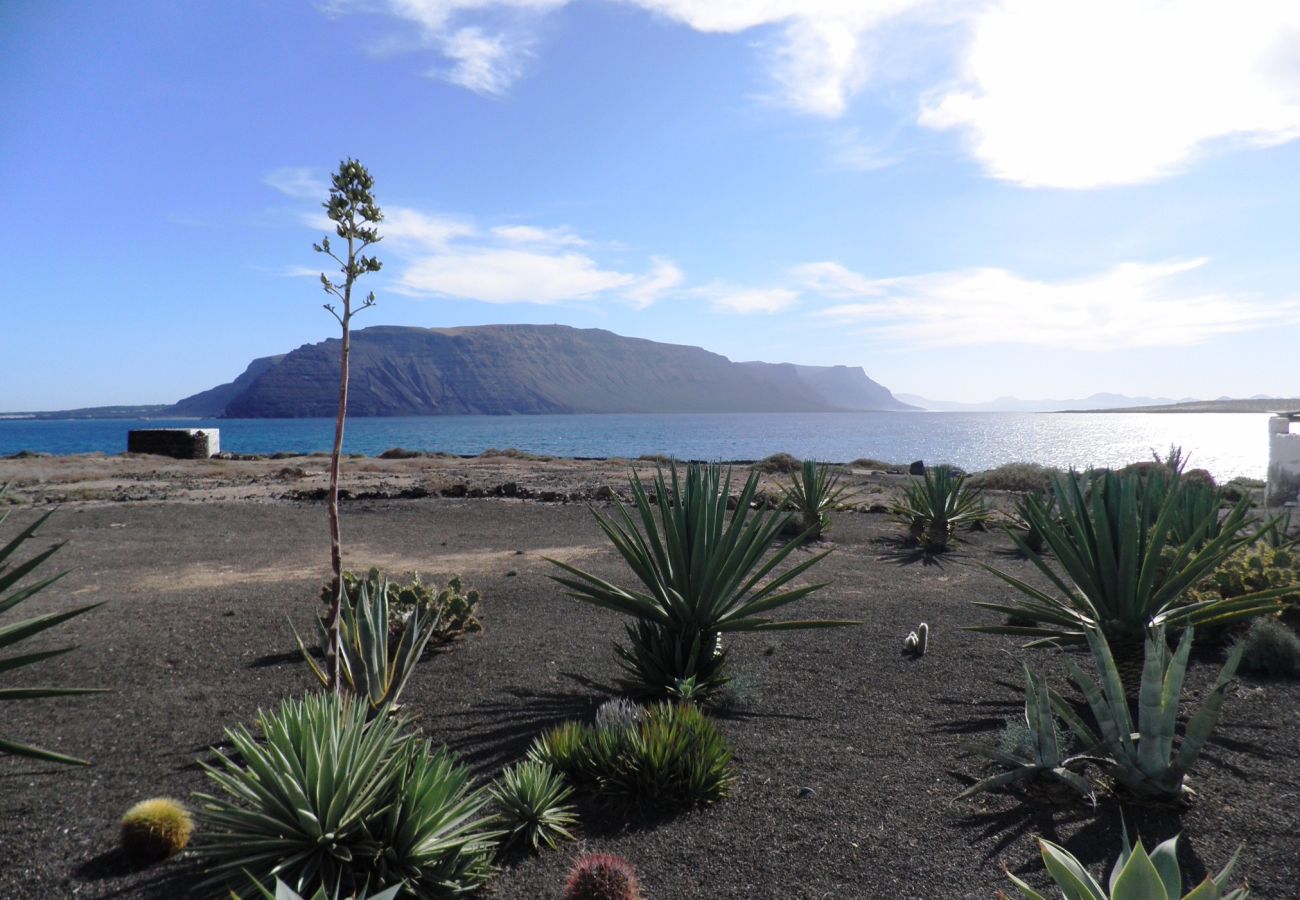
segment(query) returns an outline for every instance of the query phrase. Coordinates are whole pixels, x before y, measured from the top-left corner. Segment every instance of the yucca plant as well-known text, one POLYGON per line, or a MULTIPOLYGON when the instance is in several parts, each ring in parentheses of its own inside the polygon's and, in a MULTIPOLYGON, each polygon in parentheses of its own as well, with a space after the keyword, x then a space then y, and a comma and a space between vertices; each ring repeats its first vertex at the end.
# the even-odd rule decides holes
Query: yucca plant
POLYGON ((957 473, 950 466, 940 465, 926 469, 920 482, 913 477, 904 488, 902 499, 891 508, 891 515, 908 525, 908 541, 929 553, 939 553, 947 550, 958 526, 977 526, 987 520, 989 516, 980 491, 969 486, 964 475, 957 473))
POLYGON ((1144 666, 1138 698, 1138 716, 1135 729, 1126 691, 1104 636, 1095 627, 1085 632, 1098 672, 1100 687, 1073 662, 1070 666, 1071 679, 1087 700, 1099 731, 1092 730, 1058 694, 1050 697, 1055 710, 1084 744, 1087 752, 1106 756, 1105 768, 1110 778, 1136 799, 1163 802, 1182 800, 1188 792, 1184 782, 1188 771, 1199 756, 1217 722, 1224 697, 1239 664, 1244 647, 1239 645, 1231 652, 1218 677, 1188 724, 1176 752, 1174 743, 1179 704, 1193 638, 1193 628, 1185 629, 1171 657, 1162 625, 1152 629, 1146 641, 1144 666))
POLYGON ((285 700, 273 713, 259 713, 257 734, 242 726, 226 731, 235 753, 215 752, 217 763, 202 766, 221 794, 198 794, 200 828, 193 852, 210 876, 203 887, 234 883, 259 887, 277 877, 298 893, 323 889, 328 895, 349 896, 372 885, 398 885, 414 897, 440 897, 474 888, 487 877, 496 837, 482 811, 488 799, 484 792, 468 790, 468 772, 444 750, 431 751, 427 742, 415 740, 397 717, 369 718, 366 704, 347 695, 324 694, 285 700))
POLYGON ((1136 685, 1147 629, 1164 624, 1176 628, 1236 621, 1278 610, 1284 590, 1267 590, 1229 599, 1217 597, 1187 604, 1182 595, 1236 550, 1254 540, 1259 532, 1247 528, 1248 505, 1243 500, 1216 526, 1205 520, 1181 546, 1174 546, 1171 528, 1177 514, 1176 491, 1167 492, 1157 507, 1155 492, 1142 492, 1137 474, 1122 476, 1108 470, 1095 478, 1087 490, 1075 475, 1057 480, 1058 515, 1052 515, 1042 501, 1027 496, 1022 508, 1027 519, 1042 534, 1059 567, 1059 572, 1012 531, 1011 538, 1052 586, 1046 590, 993 567, 980 565, 1022 593, 1022 597, 1003 602, 975 601, 976 605, 1035 625, 972 626, 968 630, 1034 638, 1027 647, 1084 642, 1088 627, 1100 628, 1119 664, 1126 684, 1136 685), (1212 526, 1219 529, 1214 537, 1201 542, 1212 526))
MULTIPOLYGON (((55 544, 23 562, 14 565, 12 558, 26 542, 34 538, 52 513, 47 512, 22 531, 0 549, 0 615, 48 587, 68 573, 61 572, 19 587, 20 582, 33 573, 64 545, 55 544)), ((64 611, 50 613, 0 626, 0 650, 15 646, 31 637, 96 608, 102 604, 97 603, 64 611)), ((0 752, 49 762, 78 765, 90 765, 89 761, 0 737, 0 752)), ((0 687, 0 702, 25 700, 103 692, 96 688, 0 687)), ((0 673, 12 672, 35 663, 70 652, 75 645, 0 658, 0 673)), ((0 515, 0 527, 4 524, 10 514, 6 512, 0 515)), ((8 485, 0 486, 0 498, 7 491, 8 485)))
POLYGON ((503 843, 526 842, 535 851, 543 845, 555 850, 560 840, 576 840, 570 829, 578 820, 572 806, 566 802, 574 791, 549 764, 536 760, 525 760, 504 770, 499 781, 490 788, 491 796, 500 810, 498 820, 507 833, 503 843))
POLYGON ((1044 679, 1025 666, 1024 671, 1026 684, 1024 720, 1033 743, 1023 755, 999 747, 976 743, 966 745, 967 750, 990 760, 1006 770, 975 783, 960 793, 957 799, 1016 783, 1048 781, 1060 783, 1095 804, 1095 792, 1092 785, 1080 770, 1089 763, 1098 761, 1093 757, 1085 755, 1065 756, 1051 705, 1050 694, 1044 679))
POLYGON ((319 888, 309 897, 299 893, 276 877, 273 891, 261 884, 256 884, 255 889, 263 900, 395 900, 401 887, 397 885, 374 894, 368 893, 364 889, 360 892, 343 894, 337 891, 328 894, 324 888, 319 888))
POLYGON ((794 522, 803 541, 820 540, 830 528, 830 511, 850 494, 849 487, 838 484, 841 476, 827 465, 818 465, 814 460, 804 460, 799 469, 792 473, 790 484, 784 488, 783 506, 793 509, 798 518, 794 522))
MULTIPOLYGON (((1126 826, 1123 830, 1123 849, 1109 877, 1108 889, 1099 884, 1076 858, 1061 846, 1039 838, 1040 851, 1046 868, 1065 900, 1244 900, 1249 895, 1246 888, 1226 889, 1240 852, 1239 847, 1222 871, 1213 876, 1209 876, 1190 892, 1183 895, 1181 870, 1177 859, 1176 836, 1161 843, 1148 855, 1140 840, 1131 849, 1126 826)), ((1008 876, 1026 900, 1048 900, 1045 896, 1008 871, 1008 876)), ((998 896, 1006 900, 1006 894, 999 890, 998 896)))
MULTIPOLYGON (((437 612, 418 606, 413 607, 400 635, 395 638, 389 628, 390 603, 387 579, 380 579, 378 589, 372 590, 369 579, 355 582, 355 600, 340 604, 338 673, 342 684, 368 704, 371 715, 394 708, 435 629, 437 612)), ((295 630, 294 634, 302 654, 316 678, 327 688, 330 683, 327 671, 314 659, 295 630)), ((318 618, 317 628, 322 648, 326 647, 330 635, 326 622, 318 618)))
POLYGON ((642 585, 642 590, 624 588, 562 562, 550 560, 566 574, 552 576, 575 599, 631 616, 637 621, 626 627, 629 645, 615 648, 635 690, 666 697, 689 679, 698 698, 714 693, 725 683, 726 652, 720 649, 720 635, 725 632, 832 627, 859 623, 847 621, 773 621, 767 614, 819 590, 822 584, 787 587, 827 554, 816 554, 777 574, 776 569, 798 546, 792 541, 763 558, 774 545, 787 516, 750 510, 759 475, 751 472, 735 501, 735 512, 728 510, 731 481, 730 469, 692 464, 682 477, 674 464, 667 476, 659 469, 649 491, 637 475, 631 477, 633 509, 616 502, 617 517, 608 518, 592 507, 597 522, 642 585))

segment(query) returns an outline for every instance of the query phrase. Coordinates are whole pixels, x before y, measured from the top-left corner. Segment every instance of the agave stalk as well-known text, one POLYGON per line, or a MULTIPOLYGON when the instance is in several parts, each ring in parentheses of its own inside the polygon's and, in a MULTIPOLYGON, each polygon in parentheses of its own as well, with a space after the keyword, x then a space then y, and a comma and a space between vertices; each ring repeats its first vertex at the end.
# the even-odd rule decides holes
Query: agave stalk
MULTIPOLYGON (((1062 847, 1050 841, 1039 839, 1040 851, 1046 868, 1066 900, 1197 900, 1244 900, 1249 895, 1246 888, 1225 890, 1240 853, 1240 847, 1217 875, 1209 876, 1189 893, 1183 895, 1181 870, 1177 859, 1176 836, 1161 843, 1148 855, 1140 840, 1135 847, 1130 847, 1126 826, 1123 830, 1123 849, 1110 874, 1108 890, 1103 888, 1074 856, 1062 847)), ((1027 900, 1047 900, 1044 896, 1008 871, 1008 876, 1027 900)))
POLYGON ((975 526, 987 520, 988 514, 980 491, 969 486, 964 475, 957 474, 949 466, 941 465, 927 469, 921 481, 912 480, 905 486, 902 500, 891 508, 892 515, 908 525, 910 541, 928 552, 938 553, 946 551, 957 527, 963 525, 975 526))
POLYGON ((749 509, 758 483, 758 473, 750 473, 731 512, 728 508, 731 477, 718 466, 689 465, 683 479, 674 464, 667 476, 659 469, 649 490, 637 475, 631 476, 632 510, 618 502, 616 516, 610 519, 592 507, 597 522, 640 583, 641 589, 621 587, 563 562, 549 560, 565 573, 551 576, 575 599, 630 616, 636 621, 625 628, 631 645, 616 648, 624 668, 645 692, 665 696, 693 677, 696 692, 704 696, 725 684, 725 651, 720 650, 720 634, 730 632, 835 627, 860 623, 849 621, 773 621, 768 613, 804 598, 825 585, 788 586, 827 554, 819 553, 779 573, 775 570, 798 546, 792 541, 768 555, 788 517, 749 509))
POLYGON ((965 748, 1004 767, 1005 771, 981 780, 960 793, 956 799, 962 799, 978 793, 1020 782, 1047 779, 1062 783, 1095 805, 1095 792, 1090 782, 1076 770, 1089 762, 1099 762, 1096 757, 1083 754, 1065 758, 1054 724, 1049 690, 1044 679, 1024 666, 1026 685, 1024 720, 1036 740, 1031 756, 1024 758, 990 745, 970 744, 965 748))
MULTIPOLYGON (((53 512, 47 512, 22 531, 0 549, 0 615, 60 580, 67 572, 61 572, 19 587, 20 582, 33 573, 62 547, 62 543, 55 544, 20 564, 13 565, 10 558, 28 541, 34 537, 53 512)), ((101 606, 97 603, 65 611, 50 613, 0 626, 0 650, 15 646, 35 635, 101 606)), ((91 765, 88 761, 6 738, 0 736, 0 754, 9 754, 49 762, 77 765, 91 765)), ((97 688, 0 687, 0 702, 26 700, 104 692, 97 688)), ((75 646, 59 648, 0 658, 0 673, 10 672, 73 651, 75 646)), ((7 520, 9 513, 0 514, 0 527, 7 520)), ((8 485, 0 486, 0 498, 6 492, 8 485)))
POLYGON ((1052 515, 1044 502, 1028 496, 1021 507, 1027 520, 1040 532, 1057 561, 1059 572, 1012 531, 1009 536, 1051 585, 1046 590, 986 564, 980 565, 1024 595, 1008 602, 975 601, 975 605, 1019 619, 1032 619, 1036 626, 1002 625, 969 627, 970 631, 1031 637, 1028 647, 1085 642, 1086 629, 1099 627, 1124 666, 1139 657, 1146 630, 1163 625, 1178 628, 1235 621, 1277 610, 1286 589, 1268 590, 1230 599, 1215 598, 1193 603, 1183 603, 1183 594, 1236 550, 1256 539, 1259 531, 1247 529, 1248 501, 1243 500, 1218 524, 1216 514, 1208 517, 1176 549, 1171 529, 1179 512, 1176 505, 1177 490, 1168 491, 1157 507, 1155 492, 1142 492, 1137 475, 1121 475, 1107 471, 1086 492, 1076 475, 1057 480, 1058 515, 1052 515))
POLYGON ((824 464, 820 466, 813 460, 803 460, 800 470, 792 473, 790 484, 784 489, 783 505, 795 509, 803 541, 820 540, 830 527, 829 511, 851 494, 849 488, 839 484, 841 475, 824 464))
MULTIPOLYGON (((343 602, 338 623, 339 637, 338 676, 351 692, 365 700, 372 716, 395 707, 424 650, 437 628, 438 611, 415 605, 398 639, 394 640, 389 629, 389 590, 386 578, 379 581, 377 590, 371 592, 368 579, 357 582, 355 602, 343 602)), ((295 636, 302 654, 316 678, 328 689, 331 683, 327 671, 314 660, 295 630, 295 636)), ((329 630, 325 620, 317 619, 317 629, 322 647, 328 647, 329 630)))
POLYGON ((1143 671, 1138 700, 1138 719, 1135 729, 1127 695, 1108 644, 1098 629, 1089 629, 1086 634, 1100 678, 1100 687, 1072 662, 1070 667, 1071 679, 1086 698, 1100 732, 1090 729, 1059 695, 1052 694, 1052 706, 1070 728, 1088 745, 1089 752, 1101 752, 1108 758, 1107 769, 1112 779, 1139 799, 1163 801, 1181 800, 1187 791, 1184 781, 1188 771, 1199 756, 1217 722, 1224 698, 1244 651, 1244 643, 1234 648, 1199 709, 1189 720, 1181 743, 1175 752, 1174 738, 1182 687, 1192 643, 1193 629, 1185 629, 1171 657, 1162 627, 1156 627, 1147 638, 1143 671))

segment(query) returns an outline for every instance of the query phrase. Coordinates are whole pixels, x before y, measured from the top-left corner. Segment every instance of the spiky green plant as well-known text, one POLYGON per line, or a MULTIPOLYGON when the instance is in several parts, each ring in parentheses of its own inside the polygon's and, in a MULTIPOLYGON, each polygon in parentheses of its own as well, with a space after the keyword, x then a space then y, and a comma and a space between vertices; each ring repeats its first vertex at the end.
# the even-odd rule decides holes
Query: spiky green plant
POLYGON ((730 469, 691 464, 682 478, 674 464, 667 477, 658 470, 649 491, 637 475, 632 475, 633 510, 616 502, 617 518, 607 518, 593 507, 597 522, 642 585, 642 590, 624 588, 562 562, 550 560, 566 574, 552 576, 575 599, 631 616, 636 621, 626 628, 629 645, 615 648, 635 687, 646 693, 667 697, 682 681, 693 678, 697 694, 707 696, 725 684, 726 652, 718 652, 720 635, 725 632, 832 627, 859 623, 846 621, 773 621, 768 613, 807 596, 824 585, 787 586, 827 554, 816 554, 777 574, 776 569, 797 547, 792 541, 764 558, 776 541, 786 517, 749 509, 759 478, 751 472, 735 501, 734 513, 728 509, 731 481, 730 469))
POLYGON ((273 713, 259 713, 257 733, 241 726, 226 731, 234 752, 229 756, 216 750, 217 763, 202 766, 221 794, 198 794, 200 831, 193 852, 209 873, 204 887, 241 882, 250 888, 278 877, 298 892, 322 889, 335 894, 365 889, 368 884, 398 885, 411 896, 433 898, 473 889, 487 878, 497 836, 482 811, 488 799, 484 791, 469 791, 467 770, 445 750, 435 751, 409 733, 398 717, 369 718, 367 705, 346 695, 325 694, 285 700, 273 713))
MULTIPOLYGON (((48 587, 68 573, 62 572, 19 586, 22 581, 34 572, 62 547, 62 543, 54 544, 23 562, 14 565, 12 557, 28 541, 34 538, 53 512, 47 512, 24 529, 0 549, 0 615, 48 587)), ((97 603, 69 610, 54 612, 0 626, 0 650, 15 646, 31 637, 96 608, 101 604, 97 603)), ((15 701, 103 692, 96 688, 0 687, 0 702, 15 701)), ((89 761, 0 737, 0 752, 50 762, 79 765, 90 765, 89 761)), ((0 673, 12 672, 35 663, 70 652, 75 645, 0 658, 0 673)), ((0 515, 0 527, 7 521, 10 512, 6 511, 0 515)), ((0 498, 8 490, 8 484, 0 486, 0 498)))
POLYGON ((543 845, 555 850, 560 840, 575 840, 570 828, 576 824, 577 817, 571 804, 565 802, 573 792, 573 788, 566 785, 562 776, 548 764, 535 760, 525 760, 504 770, 499 781, 490 788, 491 795, 499 809, 498 821, 506 831, 505 844, 526 843, 535 851, 543 845))
POLYGON ((1164 626, 1153 628, 1146 641, 1144 666, 1138 698, 1138 719, 1134 724, 1126 692, 1107 642, 1099 630, 1090 627, 1085 633, 1098 671, 1100 685, 1086 675, 1075 662, 1070 665, 1071 679, 1086 698, 1099 730, 1091 729, 1065 700, 1053 692, 1051 698, 1053 708, 1085 745, 1085 752, 1106 757, 1105 769, 1112 781, 1138 800, 1165 802, 1182 800, 1188 792, 1185 776, 1202 751, 1217 722, 1220 710, 1244 649, 1240 645, 1233 650, 1198 710, 1189 719, 1181 742, 1175 750, 1175 731, 1184 678, 1192 645, 1193 629, 1185 629, 1172 656, 1166 643, 1164 626))
POLYGON ((356 893, 349 892, 345 895, 337 890, 329 893, 322 887, 308 897, 295 890, 278 878, 274 882, 274 892, 260 883, 254 886, 262 900, 395 900, 402 885, 397 885, 373 894, 369 893, 364 889, 356 893))
POLYGON ((1051 706, 1050 694, 1044 679, 1025 666, 1024 671, 1026 685, 1025 696, 1024 723, 1033 742, 1023 754, 1005 748, 978 743, 964 745, 968 751, 984 757, 1003 767, 1004 771, 979 781, 960 793, 958 799, 1020 782, 1053 781, 1064 785, 1095 804, 1095 790, 1081 771, 1094 758, 1084 755, 1066 757, 1051 706))
POLYGON ((1122 476, 1106 470, 1093 480, 1086 492, 1081 479, 1072 475, 1057 481, 1059 516, 1051 516, 1043 502, 1027 497, 1022 510, 1033 526, 1042 533, 1061 571, 1030 549, 1014 531, 1010 536, 1052 586, 1046 590, 986 564, 981 565, 1024 595, 1006 602, 975 601, 976 605, 1019 619, 1029 619, 1039 624, 976 626, 967 630, 1034 638, 1027 647, 1084 642, 1087 628, 1100 627, 1118 661, 1127 684, 1136 682, 1147 629, 1164 624, 1177 628, 1241 620, 1278 609, 1282 591, 1264 591, 1234 598, 1213 598, 1194 603, 1184 603, 1184 593, 1240 547, 1253 541, 1257 534, 1246 528, 1247 504, 1239 503, 1222 522, 1216 537, 1199 542, 1211 527, 1208 519, 1180 546, 1174 547, 1171 529, 1178 512, 1174 504, 1175 491, 1166 492, 1158 507, 1155 492, 1142 491, 1138 474, 1122 476))
POLYGON ((825 464, 819 466, 814 460, 804 460, 800 468, 791 474, 791 481, 784 489, 782 504, 794 510, 801 539, 805 541, 819 540, 831 529, 829 512, 850 495, 849 487, 839 484, 841 475, 825 464))
POLYGON ((902 499, 891 507, 891 515, 908 525, 908 541, 929 553, 946 552, 958 526, 976 526, 987 520, 989 515, 980 491, 969 486, 965 477, 945 464, 927 468, 921 480, 912 478, 904 488, 902 499))
MULTIPOLYGON (((355 601, 341 603, 338 625, 339 638, 338 675, 349 691, 365 700, 372 716, 394 707, 433 633, 437 613, 418 606, 413 607, 403 629, 395 640, 390 629, 389 592, 386 579, 380 579, 377 589, 371 590, 369 580, 357 581, 355 601)), ((314 675, 327 688, 330 684, 328 672, 316 662, 295 630, 294 634, 302 654, 314 675)), ((329 630, 325 619, 317 619, 317 628, 322 648, 328 647, 329 630)))
POLYGON ((536 738, 528 757, 548 764, 564 774, 575 786, 608 803, 657 812, 667 812, 715 802, 726 796, 735 778, 731 750, 712 722, 692 703, 664 703, 648 706, 633 725, 617 728, 596 728, 576 723, 564 723, 536 738))
MULTIPOLYGON (((1130 849, 1126 826, 1123 831, 1123 849, 1109 877, 1108 888, 1103 888, 1076 858, 1061 846, 1039 838, 1040 850, 1045 866, 1065 900, 1196 900, 1244 900, 1249 895, 1246 888, 1226 889, 1240 852, 1240 847, 1217 875, 1209 876, 1189 893, 1182 894, 1182 876, 1176 849, 1177 836, 1161 843, 1148 855, 1140 840, 1130 849)), ((1027 900, 1048 900, 1042 894, 1008 871, 1008 876, 1027 900)), ((998 896, 1005 900, 1006 894, 1000 891, 998 896)))

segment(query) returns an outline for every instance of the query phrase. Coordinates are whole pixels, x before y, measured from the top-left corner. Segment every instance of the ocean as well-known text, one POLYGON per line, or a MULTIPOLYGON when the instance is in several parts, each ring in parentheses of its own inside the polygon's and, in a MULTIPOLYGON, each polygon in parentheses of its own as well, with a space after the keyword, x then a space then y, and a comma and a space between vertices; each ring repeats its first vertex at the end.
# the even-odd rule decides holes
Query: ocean
MULTIPOLYGON (((1222 481, 1239 475, 1264 479, 1267 465, 1267 414, 1137 414, 845 412, 827 413, 645 414, 349 418, 345 433, 345 452, 376 455, 392 447, 472 456, 490 448, 512 448, 550 456, 634 458, 647 453, 702 460, 756 460, 777 452, 834 463, 869 458, 892 462, 951 463, 972 472, 1019 460, 1073 468, 1123 465, 1179 445, 1190 457, 1189 466, 1207 469, 1222 481)), ((334 419, 106 420, 0 419, 0 457, 26 450, 57 455, 124 452, 130 428, 199 427, 220 429, 221 450, 241 454, 328 452, 332 443, 334 419)))

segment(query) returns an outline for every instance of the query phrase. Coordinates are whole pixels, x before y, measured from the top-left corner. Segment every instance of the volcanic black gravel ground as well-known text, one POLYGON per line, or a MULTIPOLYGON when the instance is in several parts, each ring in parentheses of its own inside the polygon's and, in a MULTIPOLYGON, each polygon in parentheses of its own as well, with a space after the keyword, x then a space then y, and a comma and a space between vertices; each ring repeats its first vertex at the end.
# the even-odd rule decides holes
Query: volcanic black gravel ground
MULTIPOLYGON (((977 534, 934 565, 910 555, 893 543, 899 527, 882 514, 838 514, 831 555, 808 574, 830 585, 786 614, 861 619, 857 628, 728 637, 737 680, 733 708, 718 721, 735 750, 740 775, 732 796, 715 806, 658 822, 601 821, 581 830, 579 844, 508 861, 486 892, 494 898, 557 898, 567 867, 583 848, 622 854, 636 866, 648 900, 699 898, 989 898, 1010 887, 1002 865, 1044 888, 1034 835, 1062 842, 1097 873, 1108 872, 1120 846, 1118 804, 1054 806, 1001 793, 958 802, 953 797, 985 768, 960 752, 963 739, 994 739, 1004 720, 1022 710, 1022 661, 1029 661, 1066 692, 1065 664, 1078 653, 1020 650, 1014 639, 966 633, 959 626, 996 621, 967 601, 1008 596, 1009 589, 975 562, 1029 574, 1001 533, 977 534), (922 620, 931 624, 931 652, 920 660, 901 655, 901 639, 922 620)), ((93 759, 84 770, 0 757, 0 897, 183 897, 196 872, 185 859, 131 871, 115 851, 117 820, 137 800, 209 789, 196 761, 223 738, 223 729, 314 685, 295 651, 287 618, 307 634, 329 558, 324 509, 320 503, 123 503, 66 504, 48 523, 43 536, 70 541, 52 564, 72 574, 18 610, 27 615, 98 600, 106 605, 47 634, 33 648, 76 642, 79 650, 24 672, 20 683, 109 687, 111 694, 5 704, 0 734, 93 759)), ((582 504, 434 497, 350 502, 342 512, 346 564, 442 578, 456 571, 481 590, 484 631, 424 661, 404 696, 426 733, 458 750, 484 781, 518 758, 538 731, 568 718, 587 717, 612 693, 619 673, 610 645, 622 632, 619 616, 563 598, 544 556, 564 558, 616 580, 628 577, 582 504)), ((1219 729, 1192 774, 1198 796, 1190 807, 1123 810, 1149 847, 1178 832, 1185 876, 1199 879, 1245 844, 1238 870, 1261 900, 1300 897, 1300 684, 1243 677, 1230 692, 1219 729)), ((1199 652, 1186 693, 1202 697, 1223 656, 1199 652)), ((29 521, 35 511, 19 509, 7 528, 29 521)))

